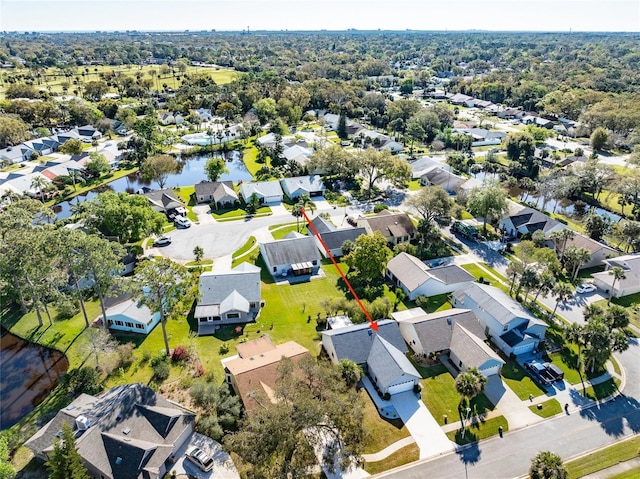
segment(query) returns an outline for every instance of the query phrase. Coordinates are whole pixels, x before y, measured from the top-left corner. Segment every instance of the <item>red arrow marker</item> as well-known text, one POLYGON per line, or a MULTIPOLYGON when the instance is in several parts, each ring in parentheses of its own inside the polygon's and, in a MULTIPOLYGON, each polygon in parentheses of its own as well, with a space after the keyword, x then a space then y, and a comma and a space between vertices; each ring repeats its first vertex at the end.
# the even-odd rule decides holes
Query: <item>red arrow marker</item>
POLYGON ((374 321, 364 306, 345 275, 339 267, 337 263, 321 236, 315 227, 311 222, 304 209, 300 210, 305 219, 309 228, 311 229, 313 234, 318 238, 322 246, 325 251, 350 291, 360 308, 368 319, 370 328, 376 332, 378 332, 378 325, 376 321, 374 321))

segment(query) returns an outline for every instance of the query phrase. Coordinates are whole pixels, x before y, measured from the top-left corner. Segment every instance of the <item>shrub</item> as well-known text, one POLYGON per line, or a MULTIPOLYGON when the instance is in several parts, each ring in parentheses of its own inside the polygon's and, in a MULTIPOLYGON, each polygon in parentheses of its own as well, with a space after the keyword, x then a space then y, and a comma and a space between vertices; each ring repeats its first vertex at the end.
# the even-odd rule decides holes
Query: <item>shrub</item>
POLYGON ((140 359, 141 364, 147 363, 151 358, 151 353, 150 351, 145 349, 145 350, 142 351, 142 355, 141 360, 140 359))
POLYGON ((202 364, 198 364, 197 369, 197 376, 199 377, 205 375, 205 369, 203 365, 202 364))
POLYGON ((171 356, 171 360, 175 362, 183 361, 187 360, 189 356, 186 348, 182 345, 177 345, 173 351, 171 356))
POLYGON ((102 389, 100 378, 100 375, 97 370, 88 366, 86 366, 79 369, 72 370, 66 373, 61 377, 60 384, 72 394, 77 394, 84 393, 93 395, 99 393, 102 389))
POLYGON ((65 320, 70 319, 77 314, 78 308, 75 302, 66 296, 62 295, 55 303, 55 307, 57 311, 57 320, 65 320))
POLYGON ((383 397, 383 399, 388 401, 389 399, 390 401, 391 396, 389 392, 386 392, 383 397))
POLYGON ((373 211, 374 213, 378 213, 381 211, 388 209, 388 205, 384 204, 377 204, 376 206, 375 204, 373 211))
POLYGON ((170 367, 164 355, 160 355, 155 357, 151 360, 151 365, 153 373, 153 380, 160 383, 167 379, 170 374, 170 367))
POLYGON ((224 343, 220 345, 219 350, 219 354, 222 355, 227 354, 229 351, 229 346, 226 344, 228 343, 224 343))
POLYGON ((130 342, 125 344, 119 345, 117 348, 117 353, 119 361, 118 368, 126 368, 130 366, 133 362, 133 352, 135 348, 134 343, 130 342))
POLYGON ((414 385, 413 389, 414 393, 416 393, 417 394, 421 392, 421 385, 418 383, 414 385))

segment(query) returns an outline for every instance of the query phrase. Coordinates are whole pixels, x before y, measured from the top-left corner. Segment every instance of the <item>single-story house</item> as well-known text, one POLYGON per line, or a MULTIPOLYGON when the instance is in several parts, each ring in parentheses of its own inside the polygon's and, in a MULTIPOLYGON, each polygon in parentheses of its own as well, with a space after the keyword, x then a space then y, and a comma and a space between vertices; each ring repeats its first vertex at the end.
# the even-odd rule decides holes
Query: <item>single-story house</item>
POLYGON ((540 230, 544 232, 545 236, 548 237, 555 231, 566 228, 566 225, 532 208, 522 206, 512 201, 508 200, 509 213, 499 221, 499 229, 509 235, 518 237, 522 235, 540 230))
POLYGON ((97 140, 102 138, 102 133, 93 126, 91 125, 86 125, 75 128, 81 140, 97 140))
POLYGON ((423 186, 439 186, 441 187, 450 194, 455 194, 458 190, 468 179, 460 176, 459 176, 439 166, 433 166, 423 173, 420 177, 420 184, 423 186))
POLYGON ((214 334, 216 330, 225 325, 252 322, 257 317, 263 305, 261 296, 260 267, 244 262, 232 269, 215 270, 201 273, 199 283, 199 296, 194 315, 197 322, 197 328, 198 335, 214 334))
POLYGON ((239 203, 238 195, 235 192, 232 181, 218 181, 214 182, 203 182, 195 184, 195 195, 197 203, 213 203, 215 209, 231 207, 239 203))
POLYGON ((155 211, 166 214, 168 216, 177 213, 182 214, 186 214, 186 209, 184 205, 172 189, 162 189, 160 190, 148 190, 143 192, 143 196, 147 198, 151 206, 155 211))
POLYGON ((403 242, 407 242, 416 237, 417 230, 410 218, 406 213, 393 213, 385 209, 381 211, 373 217, 359 218, 356 226, 365 228, 367 234, 372 235, 377 231, 381 233, 389 243, 396 245, 403 242))
POLYGON ((263 259, 268 270, 274 278, 285 277, 289 275, 298 276, 313 275, 317 274, 320 268, 321 258, 315 243, 314 237, 304 236, 294 232, 290 232, 285 238, 276 241, 260 243, 259 247, 263 259))
POLYGON ((473 98, 473 97, 463 94, 459 93, 455 93, 452 97, 449 98, 450 103, 456 105, 462 105, 474 99, 473 98))
POLYGON ((281 155, 288 161, 294 161, 300 165, 301 167, 305 167, 309 161, 309 158, 313 152, 313 150, 307 146, 306 142, 303 142, 303 144, 298 144, 286 145, 281 155))
POLYGON ((413 161, 410 161, 410 165, 412 169, 412 179, 419 179, 421 176, 434 167, 439 167, 444 170, 451 171, 451 167, 439 161, 434 158, 427 156, 422 156, 413 161))
MULTIPOLYGON (((606 265, 605 260, 614 257, 620 253, 613 248, 575 231, 574 237, 567 240, 566 247, 573 246, 579 248, 584 248, 588 250, 591 257, 589 261, 581 265, 580 270, 598 266, 606 265)), ((556 245, 552 239, 548 239, 547 242, 550 246, 559 252, 562 245, 556 245)))
POLYGON ((474 277, 460 266, 453 264, 430 268, 419 259, 405 252, 402 252, 388 262, 385 274, 394 286, 402 289, 409 300, 413 301, 419 296, 433 296, 452 292, 474 281, 474 277))
POLYGON ((41 171, 42 175, 52 180, 60 176, 70 176, 70 171, 80 172, 84 172, 84 167, 75 161, 70 160, 63 163, 48 163, 45 169, 41 171))
POLYGON ((452 294, 452 305, 457 308, 471 309, 485 326, 486 333, 497 346, 508 356, 512 353, 518 355, 536 350, 539 344, 545 337, 547 326, 544 322, 536 318, 519 303, 499 288, 474 282, 459 289, 452 294))
POLYGON ((225 379, 242 401, 246 410, 251 411, 260 405, 260 401, 274 401, 274 390, 276 382, 279 377, 278 367, 284 357, 290 359, 295 365, 303 358, 309 355, 309 351, 302 346, 292 341, 276 346, 267 335, 262 337, 242 343, 236 344, 237 355, 221 360, 225 373, 225 379))
POLYGON ((171 460, 174 456, 192 436, 194 431, 195 415, 157 394, 151 388, 139 383, 115 386, 99 397, 82 394, 60 411, 44 426, 29 439, 25 444, 39 459, 45 461, 49 459, 55 443, 59 440, 63 424, 68 424, 74 432, 77 450, 91 477, 109 479, 161 479, 171 468, 171 460))
POLYGON ((322 346, 331 361, 337 364, 343 359, 348 359, 361 366, 366 365, 371 349, 373 342, 374 336, 379 335, 404 354, 409 351, 402 336, 397 322, 389 319, 377 321, 378 329, 377 334, 371 329, 369 323, 356 324, 351 326, 333 329, 321 332, 322 340, 322 346))
POLYGON ((611 294, 614 297, 619 298, 640 292, 640 255, 636 254, 630 254, 604 260, 606 267, 605 271, 593 274, 594 284, 607 294, 611 294), (614 277, 610 270, 614 267, 619 267, 623 269, 625 277, 624 279, 615 280, 614 286, 614 277))
MULTIPOLYGON (((107 322, 107 328, 115 330, 145 334, 149 334, 159 322, 161 318, 159 312, 153 313, 147 306, 140 303, 140 301, 124 296, 111 301, 112 305, 106 308, 107 322)), ((99 318, 102 322, 105 319, 100 314, 99 318)))
POLYGON ((380 334, 374 334, 370 352, 367 361, 367 371, 369 376, 382 395, 388 394, 391 395, 411 390, 418 385, 421 377, 419 373, 403 352, 387 341, 380 334))
POLYGON ((159 115, 159 120, 158 118, 159 123, 163 125, 178 124, 182 124, 184 121, 184 116, 179 112, 166 112, 159 115))
POLYGON ((284 194, 279 181, 273 180, 274 181, 250 182, 244 182, 239 185, 240 194, 244 201, 247 203, 254 193, 259 199, 261 204, 276 204, 282 202, 284 194))
POLYGON ((201 118, 202 121, 209 121, 213 119, 213 115, 211 109, 200 108, 196 110, 193 111, 201 118))
POLYGON ((325 187, 321 178, 319 175, 311 175, 307 176, 295 177, 281 179, 280 182, 283 192, 291 199, 295 199, 305 194, 314 197, 323 196, 325 191, 325 187))
POLYGON ((361 234, 367 234, 365 228, 357 228, 350 227, 338 229, 326 220, 319 216, 312 219, 312 223, 321 237, 322 241, 316 236, 310 228, 307 229, 307 234, 314 237, 316 245, 323 257, 329 257, 322 243, 324 243, 333 257, 337 258, 343 256, 342 246, 346 240, 354 242, 361 234))
POLYGON ((426 314, 420 307, 392 313, 392 317, 397 321, 402 335, 414 354, 424 357, 434 354, 448 353, 453 364, 460 370, 465 370, 476 367, 486 376, 499 373, 504 363, 496 353, 483 342, 486 340, 485 327, 471 310, 458 308, 426 314))

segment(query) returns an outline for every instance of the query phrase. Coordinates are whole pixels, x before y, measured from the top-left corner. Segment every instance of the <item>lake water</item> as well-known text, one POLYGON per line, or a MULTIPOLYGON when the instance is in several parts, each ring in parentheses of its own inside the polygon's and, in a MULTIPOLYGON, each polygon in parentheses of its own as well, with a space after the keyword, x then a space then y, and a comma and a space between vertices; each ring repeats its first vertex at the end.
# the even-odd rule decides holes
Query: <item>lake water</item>
MULTIPOLYGON (((52 206, 58 220, 68 218, 74 214, 74 206, 88 200, 95 198, 100 192, 107 191, 135 193, 143 187, 158 189, 159 185, 154 181, 147 181, 138 173, 134 173, 125 177, 113 181, 107 184, 78 196, 68 201, 52 206)), ((197 155, 189 158, 181 162, 182 167, 179 173, 170 175, 164 187, 169 188, 181 186, 190 186, 207 179, 204 170, 205 164, 211 155, 197 155)), ((242 154, 236 150, 222 155, 216 154, 225 158, 227 168, 229 172, 222 175, 219 181, 232 181, 236 183, 240 181, 252 181, 252 176, 247 169, 242 159, 242 154)))
POLYGON ((67 371, 69 365, 66 357, 61 352, 29 343, 1 328, 0 333, 0 430, 10 427, 16 423, 42 402, 52 389, 56 386, 61 375, 67 371))

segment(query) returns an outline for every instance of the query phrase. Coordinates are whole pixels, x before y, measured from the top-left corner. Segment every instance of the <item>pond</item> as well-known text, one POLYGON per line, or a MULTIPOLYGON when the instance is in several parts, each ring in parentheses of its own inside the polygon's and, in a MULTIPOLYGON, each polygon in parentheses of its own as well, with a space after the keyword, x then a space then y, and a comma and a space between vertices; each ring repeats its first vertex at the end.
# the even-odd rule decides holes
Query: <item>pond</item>
POLYGON ((15 424, 42 402, 52 389, 56 386, 61 375, 67 371, 69 364, 63 353, 27 342, 0 327, 0 431, 15 424))
MULTIPOLYGON (((95 198, 99 192, 107 191, 135 193, 143 187, 149 187, 156 190, 160 186, 154 181, 147 181, 138 173, 133 173, 129 175, 113 181, 102 186, 77 196, 69 201, 62 202, 53 206, 57 220, 68 218, 74 214, 75 206, 85 201, 95 198)), ((205 180, 206 176, 204 169, 206 162, 211 155, 197 155, 181 161, 181 168, 180 172, 170 175, 164 187, 169 188, 180 186, 190 186, 205 180)), ((252 181, 252 176, 247 169, 242 159, 242 154, 236 150, 222 155, 216 153, 216 156, 222 156, 226 161, 226 165, 229 172, 222 175, 219 181, 232 181, 236 183, 240 181, 252 181)))

